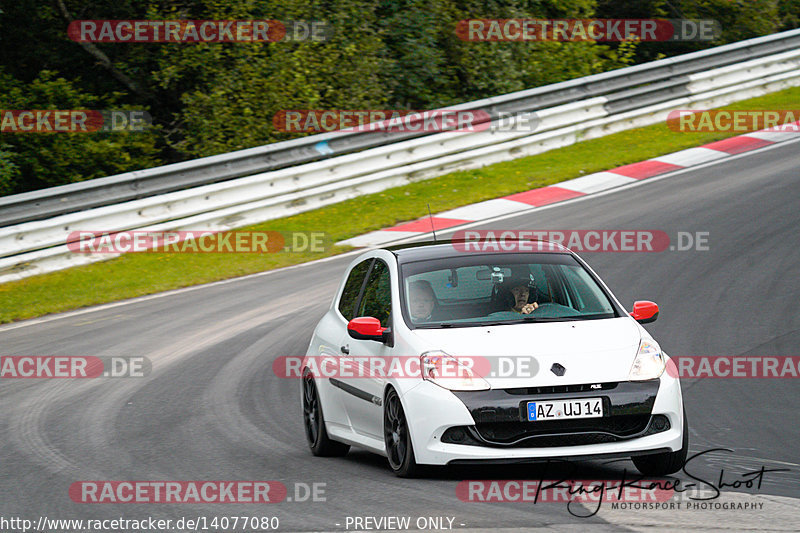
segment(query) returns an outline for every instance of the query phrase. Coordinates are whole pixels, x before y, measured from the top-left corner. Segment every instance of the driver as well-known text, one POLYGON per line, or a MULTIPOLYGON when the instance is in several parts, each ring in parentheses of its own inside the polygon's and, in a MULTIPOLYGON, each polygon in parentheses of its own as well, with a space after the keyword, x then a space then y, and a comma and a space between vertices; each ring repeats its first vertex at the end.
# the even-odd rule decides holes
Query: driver
POLYGON ((540 306, 537 302, 528 303, 528 301, 530 290, 527 283, 522 282, 513 284, 509 291, 513 298, 511 306, 509 310, 512 311, 523 314, 529 314, 540 306))

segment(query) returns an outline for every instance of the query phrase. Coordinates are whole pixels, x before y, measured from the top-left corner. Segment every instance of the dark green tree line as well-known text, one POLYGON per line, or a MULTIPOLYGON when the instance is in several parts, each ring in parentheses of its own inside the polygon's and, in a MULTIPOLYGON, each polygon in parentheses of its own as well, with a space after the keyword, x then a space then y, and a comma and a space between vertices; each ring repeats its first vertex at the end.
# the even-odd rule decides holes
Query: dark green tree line
POLYGON ((539 86, 713 45, 799 26, 800 0, 643 0, 639 3, 607 0, 223 0, 0 0, 0 109, 146 109, 153 117, 154 127, 146 132, 28 134, 0 133, 0 194, 9 194, 255 146, 298 136, 274 130, 272 116, 285 109, 428 109, 539 86), (634 45, 582 42, 464 42, 455 37, 456 22, 468 18, 593 18, 643 17, 719 19, 725 30, 720 43, 641 43, 634 45), (256 19, 325 20, 334 28, 329 42, 229 43, 215 44, 98 43, 87 47, 69 39, 66 30, 70 20, 91 19, 256 19))

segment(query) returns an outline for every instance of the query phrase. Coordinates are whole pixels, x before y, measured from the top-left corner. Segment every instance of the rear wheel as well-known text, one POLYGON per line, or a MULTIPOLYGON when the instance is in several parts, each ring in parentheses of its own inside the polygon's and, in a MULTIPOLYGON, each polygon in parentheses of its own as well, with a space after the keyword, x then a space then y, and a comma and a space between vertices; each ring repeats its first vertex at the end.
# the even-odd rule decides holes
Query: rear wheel
POLYGON ((420 469, 415 460, 414 453, 406 417, 398 395, 394 389, 390 389, 386 397, 384 409, 384 431, 386 452, 390 466, 395 474, 400 477, 414 477, 420 473, 420 469))
POLYGON ((642 474, 654 476, 662 476, 672 474, 678 471, 684 466, 688 451, 688 423, 685 411, 684 410, 682 446, 678 451, 634 457, 632 459, 633 463, 642 474))
POLYGON ((313 376, 310 372, 305 372, 303 379, 303 415, 306 437, 313 455, 318 456, 344 456, 349 450, 350 446, 330 439, 326 430, 319 396, 313 376))

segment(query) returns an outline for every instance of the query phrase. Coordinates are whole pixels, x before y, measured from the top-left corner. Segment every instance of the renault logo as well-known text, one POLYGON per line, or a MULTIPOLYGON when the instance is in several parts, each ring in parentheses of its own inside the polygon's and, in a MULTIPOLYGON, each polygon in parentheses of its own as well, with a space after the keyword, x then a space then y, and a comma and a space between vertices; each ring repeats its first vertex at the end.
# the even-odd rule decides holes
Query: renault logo
POLYGON ((559 363, 555 363, 551 366, 551 370, 555 375, 559 376, 563 376, 566 372, 566 368, 560 364, 559 363))

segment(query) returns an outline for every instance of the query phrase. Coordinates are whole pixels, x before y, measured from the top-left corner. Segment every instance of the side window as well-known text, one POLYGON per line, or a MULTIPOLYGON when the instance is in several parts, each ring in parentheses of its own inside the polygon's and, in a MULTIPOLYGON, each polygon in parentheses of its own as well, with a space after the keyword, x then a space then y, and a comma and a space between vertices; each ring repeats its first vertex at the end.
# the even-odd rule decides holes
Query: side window
POLYGON ((563 269, 566 280, 577 301, 579 311, 586 313, 613 313, 613 309, 608 302, 607 299, 600 294, 600 289, 593 283, 591 283, 588 273, 583 269, 578 267, 568 267, 563 269))
POLYGON ((391 293, 390 274, 388 266, 380 259, 376 260, 369 277, 359 309, 357 316, 371 316, 379 319, 383 327, 389 326, 389 316, 391 312, 391 293))
POLYGON ((355 306, 367 272, 373 259, 368 259, 356 265, 351 271, 345 284, 338 308, 347 321, 352 320, 355 316, 355 306))

